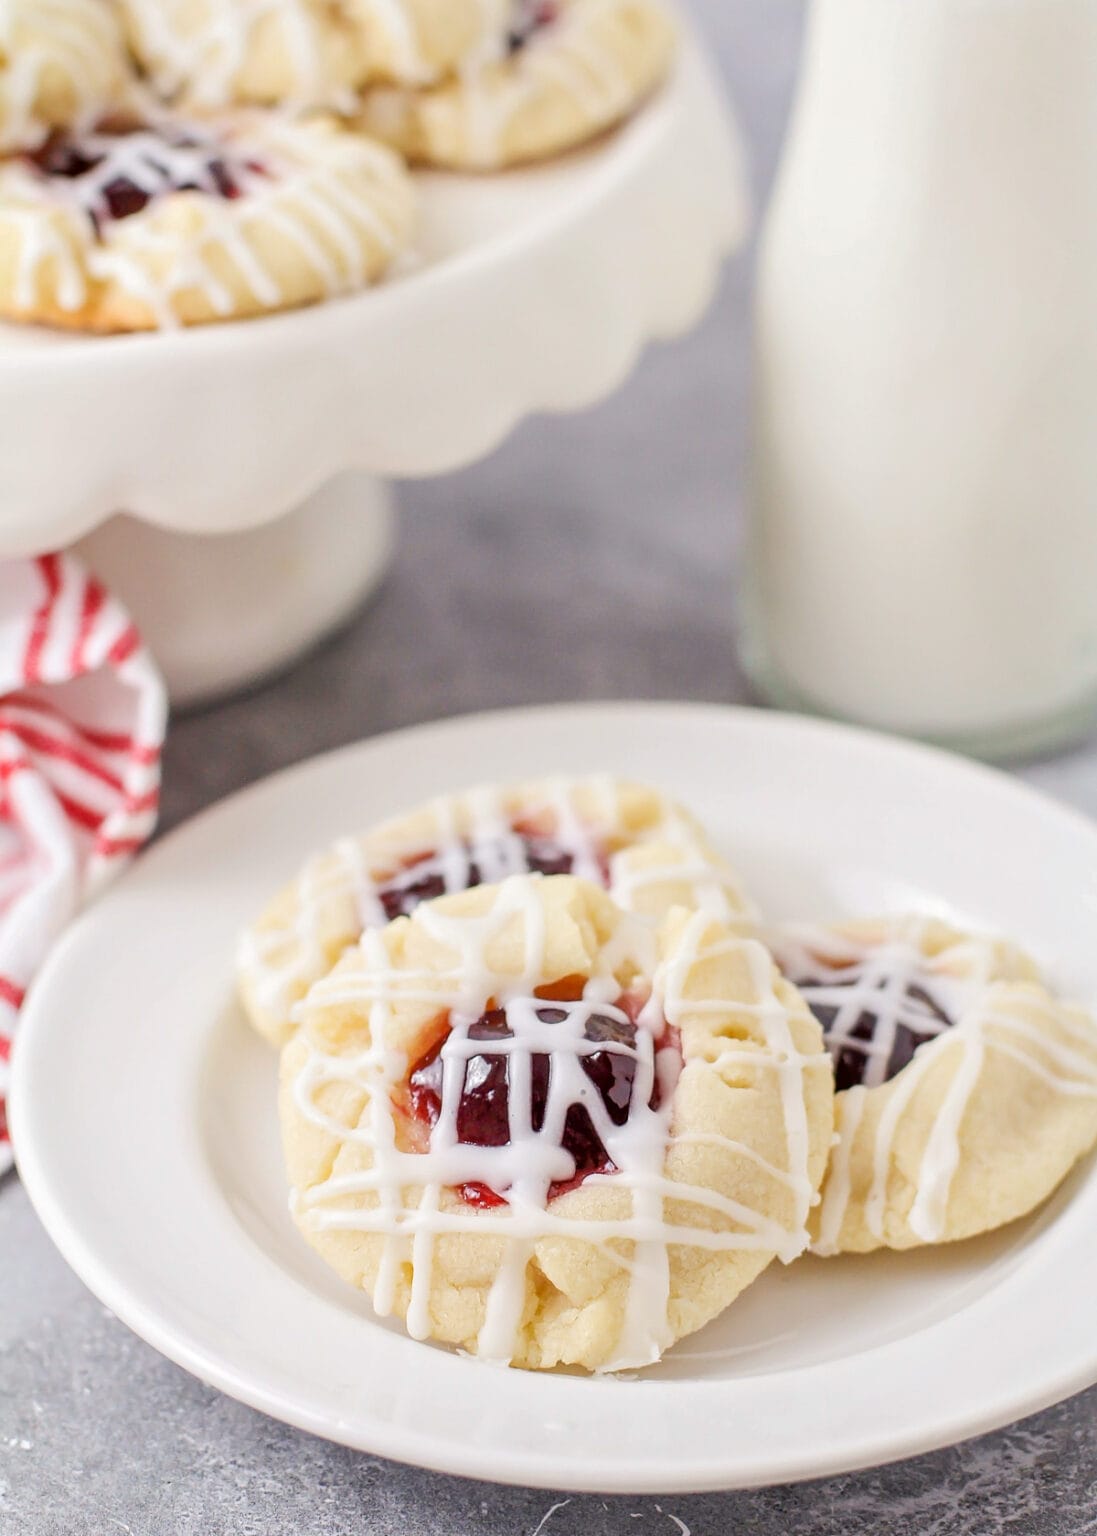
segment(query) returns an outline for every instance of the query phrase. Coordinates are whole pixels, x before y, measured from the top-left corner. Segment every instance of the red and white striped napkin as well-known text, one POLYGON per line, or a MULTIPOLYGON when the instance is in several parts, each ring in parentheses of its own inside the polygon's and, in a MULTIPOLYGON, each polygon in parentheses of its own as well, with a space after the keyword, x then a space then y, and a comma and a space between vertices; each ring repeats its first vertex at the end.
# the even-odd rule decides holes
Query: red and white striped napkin
POLYGON ((6 1110, 7 1077, 12 1038, 25 992, 53 941, 83 903, 124 866, 152 832, 157 816, 161 755, 167 708, 164 685, 128 614, 73 557, 58 554, 0 564, 0 1176, 12 1165, 6 1110))

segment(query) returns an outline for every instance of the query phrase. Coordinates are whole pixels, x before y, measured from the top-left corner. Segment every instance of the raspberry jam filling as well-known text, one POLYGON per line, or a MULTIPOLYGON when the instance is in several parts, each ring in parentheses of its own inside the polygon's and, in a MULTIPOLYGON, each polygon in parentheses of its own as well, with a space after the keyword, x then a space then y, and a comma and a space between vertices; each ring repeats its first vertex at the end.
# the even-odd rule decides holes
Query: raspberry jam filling
POLYGON ((924 972, 916 978, 882 968, 854 963, 846 966, 821 965, 809 974, 790 974, 822 1028, 834 1063, 836 1086, 840 1091, 862 1084, 874 1087, 893 1078, 909 1064, 918 1049, 955 1024, 943 997, 940 979, 924 972))
MULTIPOLYGON (((378 888, 376 894, 388 921, 411 914, 422 902, 487 883, 494 883, 515 874, 532 873, 559 875, 572 873, 577 862, 575 853, 550 836, 516 827, 510 837, 477 843, 462 841, 449 848, 419 855, 408 861, 402 870, 378 888)), ((608 884, 608 862, 599 854, 598 861, 602 884, 608 884)))
POLYGON ((40 149, 23 157, 40 177, 71 183, 72 194, 87 214, 98 234, 107 222, 124 220, 142 212, 153 201, 171 192, 197 191, 231 201, 244 195, 249 179, 267 174, 264 167, 252 159, 233 159, 222 145, 182 130, 165 127, 154 130, 105 128, 79 136, 55 132, 40 149))
MULTIPOLYGON (((624 1127, 635 1109, 642 1058, 638 1020, 644 1001, 628 995, 609 1005, 536 997, 489 1009, 480 1018, 459 1028, 449 1019, 441 1037, 410 1070, 406 1099, 410 1115, 433 1131, 443 1117, 443 1105, 457 1145, 501 1149, 521 1140, 544 1142, 545 1138, 568 1155, 575 1171, 548 1184, 548 1201, 576 1187, 592 1175, 618 1171, 595 1122, 604 1116, 611 1127, 624 1127), (446 1055, 456 1055, 456 1074, 447 1094, 444 1089, 446 1055), (528 1104, 520 1104, 511 1094, 514 1079, 528 1084, 528 1104), (550 1049, 527 1050, 521 1041, 531 1035, 550 1049), (458 1037, 458 1051, 445 1048, 458 1037), (559 1029, 559 1047, 550 1037, 559 1029)), ((458 1186, 465 1202, 487 1208, 505 1203, 507 1196, 482 1181, 458 1186)), ((649 1066, 647 1107, 658 1110, 662 1097, 661 1085, 649 1066)), ((653 1062, 655 1042, 648 1036, 648 1063, 653 1062)), ((558 992, 567 988, 546 988, 541 991, 558 992)))
POLYGON ((513 0, 511 22, 507 36, 508 51, 513 55, 527 44, 536 33, 554 24, 559 18, 559 0, 513 0))

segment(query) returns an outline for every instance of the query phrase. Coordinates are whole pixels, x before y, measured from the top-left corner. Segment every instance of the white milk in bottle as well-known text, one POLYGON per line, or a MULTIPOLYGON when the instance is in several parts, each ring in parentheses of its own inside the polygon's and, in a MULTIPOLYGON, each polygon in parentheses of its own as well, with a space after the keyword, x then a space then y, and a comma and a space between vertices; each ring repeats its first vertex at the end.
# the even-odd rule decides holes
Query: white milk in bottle
POLYGON ((1061 740, 1097 716, 1097 0, 814 0, 797 108, 762 248, 757 314, 752 501, 745 597, 744 659, 761 689, 776 699, 993 753, 1061 740))

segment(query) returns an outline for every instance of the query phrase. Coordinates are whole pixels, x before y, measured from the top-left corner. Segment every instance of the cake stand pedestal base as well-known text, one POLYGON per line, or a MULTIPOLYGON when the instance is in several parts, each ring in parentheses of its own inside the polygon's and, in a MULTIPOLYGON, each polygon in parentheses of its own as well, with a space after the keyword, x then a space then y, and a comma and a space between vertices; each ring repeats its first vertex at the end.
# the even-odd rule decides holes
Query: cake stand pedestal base
POLYGON ((126 603, 166 678, 174 707, 194 707, 255 683, 286 666, 345 621, 377 587, 392 561, 395 513, 389 484, 364 473, 351 472, 338 476, 291 513, 270 524, 247 531, 206 537, 169 532, 120 514, 74 545, 76 554, 126 603))

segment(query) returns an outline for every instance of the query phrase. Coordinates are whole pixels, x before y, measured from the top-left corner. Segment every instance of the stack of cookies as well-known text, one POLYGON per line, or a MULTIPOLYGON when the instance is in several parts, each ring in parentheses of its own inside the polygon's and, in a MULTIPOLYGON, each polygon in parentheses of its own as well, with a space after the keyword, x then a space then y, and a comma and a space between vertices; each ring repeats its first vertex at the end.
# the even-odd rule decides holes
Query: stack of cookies
POLYGON ((444 798, 317 854, 240 939, 240 996, 254 1028, 281 1051, 280 1111, 293 1214, 304 1237, 335 1270, 413 1334, 526 1369, 636 1370, 723 1311, 773 1260, 960 1240, 1018 1218, 1046 1198, 1097 1139, 1097 1029, 1083 1010, 1053 997, 1030 960, 1012 945, 914 916, 767 928, 699 824, 685 809, 646 786, 599 777, 486 787, 444 798))
POLYGON ((486 172, 543 159, 580 145, 624 119, 660 84, 674 58, 675 28, 657 0, 0 0, 0 317, 106 333, 258 316, 357 290, 382 277, 414 238, 416 197, 407 163, 486 172))

